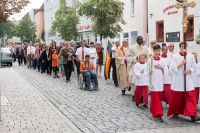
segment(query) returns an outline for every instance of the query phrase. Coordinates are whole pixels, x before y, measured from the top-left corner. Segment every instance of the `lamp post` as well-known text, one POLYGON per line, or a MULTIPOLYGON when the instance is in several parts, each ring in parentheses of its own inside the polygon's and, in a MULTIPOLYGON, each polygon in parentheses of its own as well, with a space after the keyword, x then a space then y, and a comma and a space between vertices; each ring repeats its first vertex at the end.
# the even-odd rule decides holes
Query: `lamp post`
MULTIPOLYGON (((176 0, 177 2, 175 6, 177 9, 181 9, 182 7, 183 11, 183 19, 182 23, 183 35, 183 39, 185 52, 187 52, 187 45, 186 38, 186 34, 188 27, 188 22, 189 24, 188 17, 188 8, 191 8, 189 7, 193 8, 197 5, 196 4, 194 1, 190 2, 188 1, 190 0, 176 0)), ((186 75, 184 75, 184 90, 186 93, 186 75)), ((184 66, 184 70, 186 70, 186 63, 184 66)), ((184 55, 184 59, 186 59, 186 55, 184 55)))

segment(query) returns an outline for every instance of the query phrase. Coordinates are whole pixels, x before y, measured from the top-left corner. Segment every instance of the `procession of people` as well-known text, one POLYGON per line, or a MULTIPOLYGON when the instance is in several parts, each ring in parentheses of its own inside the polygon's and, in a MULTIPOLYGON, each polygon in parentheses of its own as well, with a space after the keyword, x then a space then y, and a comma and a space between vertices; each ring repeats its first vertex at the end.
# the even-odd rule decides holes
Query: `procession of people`
POLYGON ((68 83, 72 80, 70 75, 76 73, 78 77, 82 73, 85 77, 85 90, 91 91, 100 89, 98 81, 102 74, 104 64, 105 73, 103 74, 108 75, 105 79, 112 79, 114 85, 119 88, 123 97, 128 91, 132 92, 132 99, 137 107, 149 108, 150 112, 153 117, 163 123, 163 108, 164 102, 168 109, 167 116, 172 116, 177 119, 181 115, 190 117, 192 122, 200 120, 198 113, 198 106, 200 83, 200 65, 198 61, 197 53, 191 53, 186 52, 184 46, 188 44, 181 42, 179 45, 179 50, 176 54, 174 50, 174 44, 164 44, 160 45, 151 40, 149 49, 144 43, 144 40, 142 36, 138 36, 136 41, 137 43, 133 45, 129 45, 127 40, 123 40, 121 45, 119 40, 113 40, 111 44, 109 52, 104 51, 103 43, 97 42, 98 43, 90 42, 88 48, 86 40, 82 40, 79 45, 73 42, 62 41, 58 46, 54 40, 50 45, 43 43, 37 42, 34 44, 30 42, 25 47, 20 45, 16 46, 16 56, 19 65, 26 64, 28 68, 37 70, 42 73, 46 73, 54 78, 60 78, 68 83), (110 60, 106 60, 108 55, 110 60), (94 88, 90 85, 94 83, 94 88), (109 76, 111 72, 112 76, 109 76))

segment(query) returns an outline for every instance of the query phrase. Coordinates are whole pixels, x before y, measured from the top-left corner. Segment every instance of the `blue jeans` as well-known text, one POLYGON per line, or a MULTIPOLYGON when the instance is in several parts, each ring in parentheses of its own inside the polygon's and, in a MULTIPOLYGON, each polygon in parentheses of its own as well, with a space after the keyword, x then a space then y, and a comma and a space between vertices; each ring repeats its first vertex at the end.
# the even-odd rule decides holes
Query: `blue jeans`
POLYGON ((97 75, 91 72, 92 71, 88 71, 84 73, 85 77, 86 77, 86 81, 85 84, 86 88, 90 89, 91 87, 91 82, 95 83, 94 84, 94 87, 98 87, 98 82, 97 75))

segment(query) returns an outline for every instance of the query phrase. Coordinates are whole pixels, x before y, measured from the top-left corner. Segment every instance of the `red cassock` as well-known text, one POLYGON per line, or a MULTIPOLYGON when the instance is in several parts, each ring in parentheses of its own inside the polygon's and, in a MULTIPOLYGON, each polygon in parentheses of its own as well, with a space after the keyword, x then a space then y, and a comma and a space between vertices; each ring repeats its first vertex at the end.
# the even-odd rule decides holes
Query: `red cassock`
POLYGON ((200 87, 195 87, 196 95, 196 99, 198 105, 199 97, 199 91, 200 87))
POLYGON ((169 104, 169 107, 167 116, 176 115, 180 114, 186 116, 195 116, 197 115, 197 111, 196 109, 197 105, 196 96, 196 92, 195 90, 183 92, 184 91, 176 91, 172 90, 171 93, 169 104))
POLYGON ((162 94, 162 101, 163 101, 167 103, 169 103, 169 99, 171 94, 171 85, 169 84, 164 84, 164 90, 162 94))
POLYGON ((136 104, 138 104, 138 105, 142 103, 145 103, 143 104, 148 105, 148 86, 136 86, 136 89, 134 93, 134 96, 136 104))
POLYGON ((162 98, 162 92, 160 92, 152 91, 151 94, 151 98, 150 105, 151 103, 150 108, 150 112, 151 112, 153 117, 159 117, 163 116, 163 115, 162 100, 161 102, 162 98))

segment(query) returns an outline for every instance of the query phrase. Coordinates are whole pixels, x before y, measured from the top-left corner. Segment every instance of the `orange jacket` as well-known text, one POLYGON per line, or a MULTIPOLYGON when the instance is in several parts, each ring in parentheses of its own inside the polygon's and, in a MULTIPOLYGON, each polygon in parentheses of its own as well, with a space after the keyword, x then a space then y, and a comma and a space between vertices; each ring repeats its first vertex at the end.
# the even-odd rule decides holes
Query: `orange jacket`
POLYGON ((85 62, 82 62, 80 66, 80 71, 83 71, 87 69, 94 71, 95 67, 94 69, 94 64, 93 63, 89 63, 89 68, 86 68, 85 66, 85 62))
POLYGON ((58 55, 57 54, 53 54, 52 57, 52 67, 58 67, 59 66, 59 62, 58 64, 59 60, 58 55))

